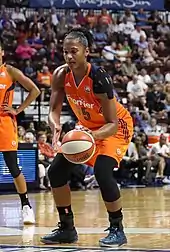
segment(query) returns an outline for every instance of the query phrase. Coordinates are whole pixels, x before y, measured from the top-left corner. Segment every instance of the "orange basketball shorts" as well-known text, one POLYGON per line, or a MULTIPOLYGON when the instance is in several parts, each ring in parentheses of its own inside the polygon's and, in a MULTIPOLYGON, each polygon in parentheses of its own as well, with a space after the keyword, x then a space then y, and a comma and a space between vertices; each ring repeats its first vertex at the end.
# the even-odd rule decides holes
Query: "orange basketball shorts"
POLYGON ((117 134, 100 141, 96 141, 96 149, 95 153, 91 159, 86 164, 93 167, 95 163, 96 159, 98 155, 105 155, 114 158, 117 162, 119 167, 119 164, 123 157, 125 155, 128 148, 128 146, 132 138, 133 132, 133 124, 132 119, 129 114, 126 119, 119 119, 119 125, 117 134))
POLYGON ((1 152, 6 151, 16 151, 18 147, 18 142, 17 125, 16 118, 12 116, 6 115, 8 116, 0 116, 0 150, 1 152))

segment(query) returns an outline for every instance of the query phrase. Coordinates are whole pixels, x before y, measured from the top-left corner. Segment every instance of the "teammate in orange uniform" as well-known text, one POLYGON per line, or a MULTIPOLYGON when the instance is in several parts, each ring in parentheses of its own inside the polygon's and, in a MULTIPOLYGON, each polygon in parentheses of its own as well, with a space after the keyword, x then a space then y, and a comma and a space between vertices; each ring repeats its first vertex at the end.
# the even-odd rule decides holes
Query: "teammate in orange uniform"
POLYGON ((22 207, 23 223, 26 224, 31 224, 35 223, 35 219, 34 214, 29 202, 27 192, 27 188, 24 176, 19 169, 17 162, 17 149, 18 145, 17 140, 17 125, 15 116, 18 114, 31 104, 32 101, 36 99, 39 94, 39 90, 32 81, 28 78, 19 70, 11 66, 2 63, 2 59, 4 52, 0 43, 0 140, 0 150, 3 154, 4 159, 9 170, 11 174, 14 179, 14 181, 16 188, 21 200, 22 207), (12 106, 14 90, 16 80, 27 90, 28 90, 29 94, 26 99, 17 109, 13 109, 12 106))
MULTIPOLYGON (((99 243, 102 246, 120 246, 128 242, 123 230, 122 219, 122 207, 120 197, 120 192, 113 176, 113 168, 118 166, 127 149, 133 133, 133 125, 131 117, 129 113, 121 104, 117 102, 113 94, 113 87, 111 77, 101 67, 97 67, 87 62, 87 57, 89 53, 89 48, 92 43, 92 36, 89 32, 82 29, 73 29, 67 35, 64 40, 63 50, 66 63, 55 70, 52 83, 52 91, 50 105, 49 122, 54 135, 54 143, 56 143, 60 133, 60 114, 65 93, 72 109, 76 115, 80 124, 86 129, 87 127, 95 139, 97 147, 95 154, 88 163, 94 167, 95 176, 100 188, 101 192, 109 217, 110 227, 108 228, 109 232, 108 236, 100 240, 99 243)), ((49 234, 41 238, 42 243, 70 243, 75 242, 78 238, 76 230, 74 226, 73 213, 71 207, 71 200, 70 189, 67 183, 70 177, 70 172, 74 164, 69 163, 60 152, 58 153, 50 167, 48 173, 56 206, 58 211, 60 220, 59 227, 49 234)))

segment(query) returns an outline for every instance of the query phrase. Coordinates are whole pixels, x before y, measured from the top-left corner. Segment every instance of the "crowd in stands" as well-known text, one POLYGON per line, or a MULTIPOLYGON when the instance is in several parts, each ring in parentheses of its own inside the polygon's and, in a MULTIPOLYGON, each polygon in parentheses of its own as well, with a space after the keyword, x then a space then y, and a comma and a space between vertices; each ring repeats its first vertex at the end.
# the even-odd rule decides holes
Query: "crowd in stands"
MULTIPOLYGON (((123 184, 131 183, 134 179, 134 183, 148 185, 155 183, 156 180, 162 183, 170 183, 170 151, 169 144, 170 120, 170 25, 167 21, 166 15, 157 12, 156 10, 149 13, 142 9, 134 13, 129 8, 118 14, 102 9, 100 13, 93 10, 86 11, 56 10, 53 6, 50 10, 42 9, 35 10, 31 9, 21 9, 17 7, 14 9, 8 9, 1 5, 0 12, 0 35, 4 45, 6 62, 19 68, 41 88, 41 101, 49 100, 51 79, 53 70, 64 62, 62 51, 62 44, 64 35, 70 28, 84 26, 88 28, 94 37, 94 41, 89 58, 89 61, 105 68, 112 77, 115 89, 114 90, 117 99, 127 107, 133 117, 134 127, 134 136, 127 152, 121 164, 121 168, 115 172, 118 179, 119 183, 123 184)), ((48 169, 49 165, 55 154, 51 146, 51 134, 49 129, 45 123, 41 125, 41 129, 37 132, 32 122, 26 132, 22 125, 19 126, 19 133, 20 141, 31 142, 37 140, 39 145, 39 161, 40 187, 44 189, 44 178, 48 169)), ((80 170, 83 171, 79 179, 83 184, 86 179, 86 175, 91 176, 92 172, 89 167, 84 167, 80 170)), ((50 186, 47 177, 46 186, 50 186)), ((73 120, 77 119, 73 116, 73 120)))

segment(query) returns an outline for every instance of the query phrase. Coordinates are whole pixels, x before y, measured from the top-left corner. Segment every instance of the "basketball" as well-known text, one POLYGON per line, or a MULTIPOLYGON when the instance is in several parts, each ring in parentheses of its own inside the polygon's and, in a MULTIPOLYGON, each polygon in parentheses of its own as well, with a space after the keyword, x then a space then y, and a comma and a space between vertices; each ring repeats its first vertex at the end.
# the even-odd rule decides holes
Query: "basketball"
POLYGON ((61 149, 64 156, 67 160, 75 164, 82 164, 87 162, 92 157, 94 153, 96 148, 94 139, 93 139, 92 135, 85 131, 77 130, 72 130, 67 133, 66 134, 63 138, 61 146, 61 149))

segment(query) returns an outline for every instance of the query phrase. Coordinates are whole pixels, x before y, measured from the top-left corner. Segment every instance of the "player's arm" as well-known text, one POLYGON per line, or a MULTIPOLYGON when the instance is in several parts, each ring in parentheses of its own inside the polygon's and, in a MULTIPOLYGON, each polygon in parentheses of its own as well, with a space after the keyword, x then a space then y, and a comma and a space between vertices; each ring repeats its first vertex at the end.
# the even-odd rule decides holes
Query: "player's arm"
POLYGON ((114 97, 113 90, 113 86, 111 77, 101 68, 97 70, 94 82, 94 86, 93 89, 96 96, 100 101, 101 106, 103 115, 105 119, 105 125, 100 128, 92 133, 95 139, 104 139, 117 133, 118 127, 118 121, 117 114, 116 103, 113 99, 114 97))
MULTIPOLYGON (((26 108, 37 98, 40 93, 39 89, 37 87, 33 82, 32 80, 27 77, 18 69, 9 65, 7 65, 7 70, 13 81, 13 82, 17 82, 16 81, 24 87, 29 93, 27 97, 23 103, 15 110, 16 113, 14 114, 19 114, 21 112, 26 108)), ((12 113, 13 108, 7 108, 9 111, 10 112, 12 113)))
POLYGON ((48 118, 51 129, 54 133, 55 129, 60 129, 60 116, 64 99, 65 93, 64 88, 64 84, 66 72, 66 66, 64 65, 55 70, 52 77, 51 89, 50 106, 49 114, 48 118))

